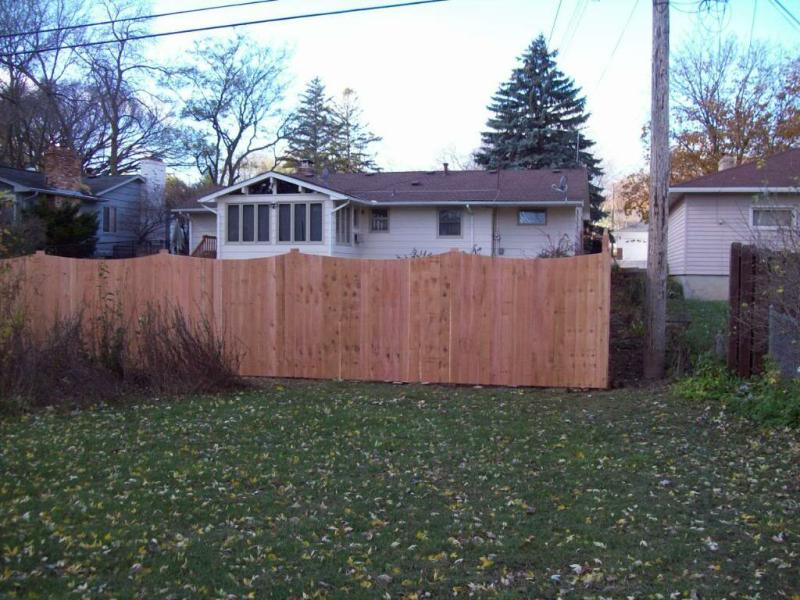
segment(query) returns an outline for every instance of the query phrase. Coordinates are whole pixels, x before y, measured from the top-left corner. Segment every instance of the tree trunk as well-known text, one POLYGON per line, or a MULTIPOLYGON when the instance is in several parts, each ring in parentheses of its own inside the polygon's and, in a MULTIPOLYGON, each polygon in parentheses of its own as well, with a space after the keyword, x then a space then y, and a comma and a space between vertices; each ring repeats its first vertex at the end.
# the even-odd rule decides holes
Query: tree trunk
POLYGON ((646 327, 644 365, 644 375, 646 379, 660 379, 665 375, 666 329, 667 261, 668 191, 670 167, 669 139, 669 0, 652 0, 653 13, 652 34, 651 148, 650 179, 649 234, 645 311, 646 327))

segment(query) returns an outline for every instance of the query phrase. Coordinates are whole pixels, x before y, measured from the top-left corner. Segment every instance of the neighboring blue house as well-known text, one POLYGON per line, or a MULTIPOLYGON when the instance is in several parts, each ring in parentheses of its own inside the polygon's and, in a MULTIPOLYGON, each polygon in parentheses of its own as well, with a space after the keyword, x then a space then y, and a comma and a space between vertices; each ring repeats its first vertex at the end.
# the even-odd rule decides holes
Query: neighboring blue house
POLYGON ((14 196, 13 218, 18 218, 20 212, 42 197, 76 199, 81 202, 81 211, 97 213, 98 220, 96 256, 123 257, 152 252, 165 247, 167 228, 165 222, 164 198, 165 170, 163 162, 153 159, 141 161, 138 174, 115 176, 81 176, 79 158, 70 149, 52 148, 45 157, 45 173, 0 166, 0 191, 11 192, 14 196))

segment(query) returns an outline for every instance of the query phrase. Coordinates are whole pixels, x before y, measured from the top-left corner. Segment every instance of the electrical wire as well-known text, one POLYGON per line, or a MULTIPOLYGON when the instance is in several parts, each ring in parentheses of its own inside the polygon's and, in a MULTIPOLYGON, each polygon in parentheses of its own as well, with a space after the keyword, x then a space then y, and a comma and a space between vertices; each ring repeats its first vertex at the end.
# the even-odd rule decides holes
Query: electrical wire
POLYGON ((22 36, 37 35, 48 33, 53 33, 113 24, 132 21, 139 21, 186 14, 231 8, 235 8, 244 6, 276 2, 277 0, 249 0, 249 1, 218 5, 191 9, 187 9, 146 15, 134 16, 95 22, 42 29, 0 34, 0 39, 22 36))
POLYGON ((600 76, 596 82, 595 87, 599 86, 603 80, 608 70, 625 34, 631 22, 640 0, 634 0, 634 3, 626 21, 620 34, 603 69, 600 76))
POLYGON ((333 16, 423 5, 445 2, 450 0, 413 0, 407 2, 337 10, 286 16, 201 27, 139 35, 58 46, 0 54, 0 56, 11 57, 82 48, 154 38, 223 29, 228 28, 289 21, 328 16, 333 16))
POLYGON ((796 27, 800 28, 800 20, 785 6, 781 0, 772 0, 773 3, 784 16, 788 21, 796 27))
POLYGON ((556 25, 560 12, 562 6, 563 0, 559 0, 553 22, 551 28, 547 43, 549 48, 552 38, 556 25))

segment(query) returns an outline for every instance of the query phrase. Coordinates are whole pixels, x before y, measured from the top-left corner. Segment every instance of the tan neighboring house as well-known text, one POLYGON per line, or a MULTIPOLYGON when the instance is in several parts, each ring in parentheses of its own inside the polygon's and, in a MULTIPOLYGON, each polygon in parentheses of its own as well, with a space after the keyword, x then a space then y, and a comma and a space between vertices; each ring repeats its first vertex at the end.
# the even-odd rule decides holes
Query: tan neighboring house
POLYGON ((771 246, 780 245, 783 235, 790 230, 796 231, 800 223, 800 148, 776 154, 766 159, 734 167, 730 158, 723 159, 717 172, 673 186, 669 189, 668 260, 670 274, 682 283, 686 297, 713 300, 728 300, 730 249, 732 243, 737 242, 771 246))
POLYGON ((443 170, 348 174, 315 174, 307 164, 298 173, 267 172, 199 198, 193 207, 175 209, 189 217, 191 225, 190 242, 191 254, 207 256, 213 240, 217 259, 242 259, 274 256, 295 249, 317 255, 392 259, 417 253, 435 254, 455 249, 489 256, 534 257, 558 244, 572 253, 580 252, 584 223, 589 217, 589 196, 588 177, 585 169, 462 171, 443 170))

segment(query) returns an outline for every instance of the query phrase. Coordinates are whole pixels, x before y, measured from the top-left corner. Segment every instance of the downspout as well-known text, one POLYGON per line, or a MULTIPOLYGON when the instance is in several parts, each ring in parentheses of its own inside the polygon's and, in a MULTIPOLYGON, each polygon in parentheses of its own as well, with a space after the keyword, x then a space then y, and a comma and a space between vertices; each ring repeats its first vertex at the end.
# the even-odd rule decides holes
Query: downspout
POLYGON ((491 239, 491 256, 493 257, 497 255, 497 235, 496 231, 497 227, 497 208, 492 206, 491 239))

